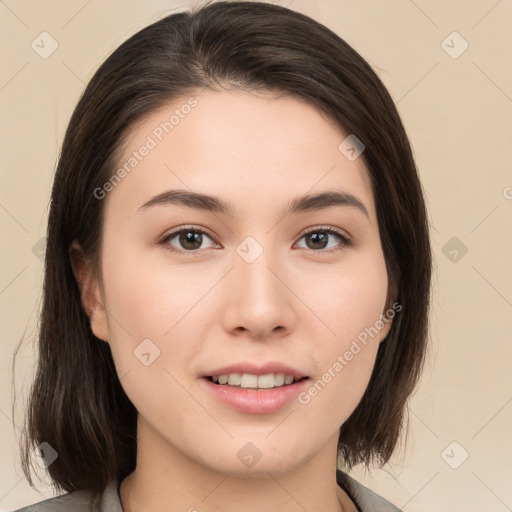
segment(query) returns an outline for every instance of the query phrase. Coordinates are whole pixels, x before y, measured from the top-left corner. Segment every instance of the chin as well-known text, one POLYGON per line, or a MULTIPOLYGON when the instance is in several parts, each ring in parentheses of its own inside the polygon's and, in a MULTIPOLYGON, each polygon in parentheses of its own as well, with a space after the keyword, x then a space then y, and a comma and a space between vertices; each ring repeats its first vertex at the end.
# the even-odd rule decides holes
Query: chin
POLYGON ((260 452, 248 442, 245 446, 231 457, 226 457, 225 451, 221 459, 217 454, 212 454, 213 460, 204 461, 203 463, 215 472, 237 478, 246 479, 269 479, 269 474, 276 477, 293 471, 306 461, 306 457, 302 457, 290 447, 291 456, 279 450, 273 450, 272 455, 265 455, 264 449, 260 452))

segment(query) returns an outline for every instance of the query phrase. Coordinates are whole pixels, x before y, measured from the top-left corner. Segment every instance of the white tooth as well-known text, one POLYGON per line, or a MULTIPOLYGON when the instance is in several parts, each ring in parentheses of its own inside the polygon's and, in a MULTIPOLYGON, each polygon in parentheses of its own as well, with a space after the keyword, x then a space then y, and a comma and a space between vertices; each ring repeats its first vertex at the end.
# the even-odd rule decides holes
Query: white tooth
POLYGON ((286 375, 285 378, 284 383, 287 385, 291 384, 294 380, 294 377, 291 375, 286 375))
POLYGON ((278 373, 274 375, 274 387, 283 386, 285 382, 285 375, 281 373, 278 373))
POLYGON ((270 373, 271 374, 267 374, 258 376, 258 388, 273 388, 274 386, 274 374, 270 373))
POLYGON ((231 373, 212 377, 213 382, 223 385, 239 386, 243 388, 252 388, 271 389, 275 387, 292 384, 295 380, 293 375, 286 375, 282 373, 271 373, 259 376, 257 375, 246 373, 231 373))
POLYGON ((241 380, 240 384, 242 388, 256 388, 258 385, 258 376, 245 373, 241 375, 241 380))
POLYGON ((231 385, 237 386, 240 385, 241 381, 241 374, 239 373, 232 373, 234 374, 229 374, 228 379, 228 384, 231 385))

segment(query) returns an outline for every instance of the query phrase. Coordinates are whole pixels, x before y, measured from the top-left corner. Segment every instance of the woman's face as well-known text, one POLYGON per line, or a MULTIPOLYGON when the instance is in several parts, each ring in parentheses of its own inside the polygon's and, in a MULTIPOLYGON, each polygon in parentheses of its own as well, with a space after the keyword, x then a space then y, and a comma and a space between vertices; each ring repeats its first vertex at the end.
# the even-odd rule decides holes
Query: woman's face
POLYGON ((93 282, 92 293, 104 307, 92 304, 91 326, 97 337, 109 342, 123 389, 139 412, 139 435, 146 435, 146 447, 157 442, 156 456, 174 453, 218 472, 245 473, 292 470, 329 447, 329 457, 334 457, 339 429, 355 408, 367 387, 380 341, 386 336, 391 322, 383 322, 388 282, 370 181, 362 159, 340 142, 347 138, 310 105, 289 97, 276 98, 262 93, 204 91, 175 102, 149 116, 132 131, 117 166, 117 177, 94 194, 106 203, 101 260, 103 283, 93 282), (291 375, 302 381, 286 385, 291 375))

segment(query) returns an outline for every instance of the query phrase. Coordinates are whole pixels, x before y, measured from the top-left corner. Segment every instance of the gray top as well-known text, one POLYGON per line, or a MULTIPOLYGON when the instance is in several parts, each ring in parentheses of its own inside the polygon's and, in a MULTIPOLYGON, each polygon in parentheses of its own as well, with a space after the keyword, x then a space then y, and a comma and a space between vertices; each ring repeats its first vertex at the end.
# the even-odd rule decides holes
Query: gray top
MULTIPOLYGON (((119 496, 119 484, 116 480, 107 485, 101 496, 94 500, 90 492, 85 490, 68 493, 56 497, 50 498, 30 506, 24 507, 12 512, 123 512, 119 496)), ((382 497, 366 487, 342 471, 338 469, 336 473, 338 485, 348 494, 360 512, 402 512, 401 510, 382 497)))

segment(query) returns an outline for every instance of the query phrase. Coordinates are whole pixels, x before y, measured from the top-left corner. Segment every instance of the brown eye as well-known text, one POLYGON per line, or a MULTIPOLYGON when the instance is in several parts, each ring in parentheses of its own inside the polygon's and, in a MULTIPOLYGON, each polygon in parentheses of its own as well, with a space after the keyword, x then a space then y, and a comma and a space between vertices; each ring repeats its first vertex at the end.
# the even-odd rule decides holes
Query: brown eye
POLYGON ((203 231, 198 229, 186 228, 182 228, 171 233, 164 237, 162 241, 162 245, 171 246, 170 249, 180 252, 195 252, 201 249, 207 249, 212 247, 201 247, 206 239, 212 239, 203 231), (174 239, 175 243, 171 243, 174 239))
MULTIPOLYGON (((165 247, 176 252, 187 253, 199 252, 200 250, 213 248, 213 244, 208 247, 202 247, 206 239, 213 242, 212 238, 202 229, 192 228, 182 228, 174 231, 165 236, 161 242, 165 247)), ((306 244, 305 248, 320 253, 326 252, 331 253, 340 250, 347 246, 351 243, 350 239, 341 232, 333 228, 317 228, 302 235, 301 240, 305 238, 306 244), (337 244, 329 246, 332 239, 337 240, 337 244)))
POLYGON ((306 248, 313 250, 315 252, 331 252, 342 249, 344 247, 350 244, 350 240, 342 233, 332 228, 318 228, 304 234, 301 238, 305 239, 306 243, 306 248), (331 238, 338 240, 338 244, 334 246, 328 247, 331 238))

